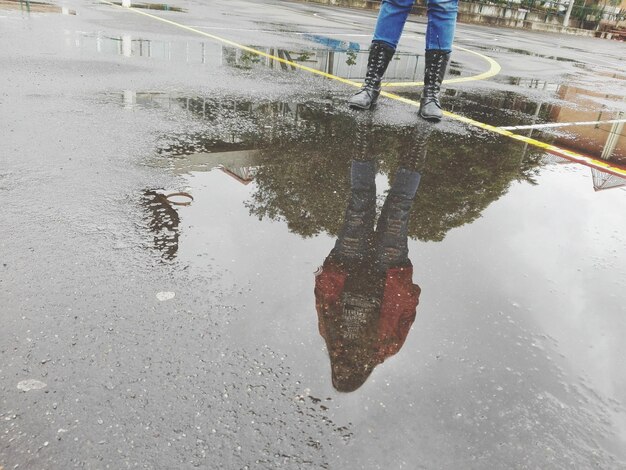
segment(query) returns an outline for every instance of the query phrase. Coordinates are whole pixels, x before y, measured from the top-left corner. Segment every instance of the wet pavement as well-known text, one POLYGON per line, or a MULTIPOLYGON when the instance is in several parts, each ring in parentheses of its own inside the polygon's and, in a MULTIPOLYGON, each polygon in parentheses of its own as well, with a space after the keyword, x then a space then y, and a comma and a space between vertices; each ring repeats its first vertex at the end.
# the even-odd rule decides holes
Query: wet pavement
MULTIPOLYGON (((451 118, 435 126, 418 121, 414 107, 383 98, 374 113, 355 113, 344 106, 352 87, 310 74, 292 66, 113 5, 96 2, 53 4, 0 1, 0 126, 3 138, 0 165, 0 320, 0 469, 205 468, 519 469, 626 468, 625 281, 626 178, 577 164, 528 144, 465 125, 451 118)), ((468 80, 490 68, 485 55, 501 65, 500 73, 487 79, 449 83, 444 96, 447 110, 616 165, 626 161, 624 44, 620 42, 459 25, 457 50, 449 77, 468 80)), ((362 77, 374 14, 309 4, 236 1, 139 4, 137 9, 298 64, 355 81, 362 77)), ((409 98, 419 97, 419 87, 396 84, 422 80, 424 21, 410 22, 389 75, 389 90, 409 98)))

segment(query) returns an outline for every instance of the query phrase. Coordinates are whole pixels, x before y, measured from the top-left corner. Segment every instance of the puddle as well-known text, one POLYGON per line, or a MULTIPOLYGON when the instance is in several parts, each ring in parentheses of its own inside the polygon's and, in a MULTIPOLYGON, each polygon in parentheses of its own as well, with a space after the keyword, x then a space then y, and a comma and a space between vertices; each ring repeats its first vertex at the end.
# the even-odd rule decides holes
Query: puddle
POLYGON ((11 10, 20 10, 29 13, 57 13, 65 15, 76 15, 76 11, 63 6, 59 6, 50 3, 26 0, 0 0, 0 9, 11 10))
MULTIPOLYGON (((277 137, 288 143, 291 138, 301 139, 305 128, 317 129, 321 125, 340 118, 336 115, 344 102, 342 98, 313 106, 306 103, 282 102, 256 102, 244 99, 221 100, 164 93, 128 91, 113 98, 130 109, 134 107, 168 110, 176 109, 188 113, 191 117, 202 121, 219 123, 219 127, 197 136, 183 136, 179 139, 172 139, 168 145, 159 149, 159 153, 171 155, 198 155, 185 161, 171 160, 178 173, 201 168, 210 169, 222 164, 218 156, 222 151, 235 152, 248 152, 238 154, 241 161, 259 158, 259 149, 268 147, 277 137), (203 160, 199 155, 204 152, 212 155, 203 160), (212 137, 215 132, 222 135, 212 137)), ((485 117, 496 117, 499 123, 515 125, 532 123, 543 122, 558 114, 562 109, 570 110, 556 105, 529 102, 512 93, 494 94, 489 98, 480 95, 460 93, 445 97, 450 110, 489 122, 485 117), (497 116, 503 109, 507 109, 507 115, 497 116)), ((522 134, 535 137, 562 147, 585 152, 598 158, 610 155, 608 159, 620 164, 626 140, 621 122, 596 126, 569 126, 551 131, 543 129, 518 130, 522 134), (561 129, 579 131, 578 135, 555 133, 561 129), (597 139, 588 141, 581 138, 585 133, 597 139), (611 128, 621 130, 612 132, 611 128)), ((536 160, 540 152, 532 146, 520 145, 506 139, 500 145, 505 148, 518 146, 520 160, 536 160)), ((389 126, 389 134, 400 140, 402 132, 398 134, 397 127, 389 126)), ((351 135, 349 129, 343 129, 345 142, 351 135)), ((250 181, 250 175, 244 174, 239 177, 244 181, 250 181)))
MULTIPOLYGON (((230 271, 241 287, 242 318, 232 320, 232 336, 249 344, 271 344, 286 353, 290 365, 317 396, 333 396, 330 417, 344 423, 358 411, 379 414, 378 432, 401 425, 405 432, 418 432, 405 416, 418 412, 430 433, 479 442, 508 461, 542 462, 543 450, 529 451, 538 442, 546 442, 578 464, 610 466, 617 454, 623 404, 603 397, 619 390, 621 378, 598 394, 577 371, 581 363, 598 384, 606 379, 585 356, 587 344, 608 334, 613 348, 624 351, 610 329, 570 317, 574 306, 566 278, 602 306, 604 278, 585 275, 598 260, 621 283, 624 277, 615 258, 613 237, 621 237, 603 224, 622 217, 623 180, 558 160, 517 142, 495 136, 454 133, 422 123, 390 124, 376 114, 350 113, 332 98, 297 101, 260 101, 234 96, 223 98, 136 93, 135 108, 152 112, 185 112, 199 132, 164 136, 153 161, 180 176, 180 188, 195 197, 191 206, 164 208, 152 199, 147 218, 165 219, 148 223, 147 238, 158 256, 196 276, 210 266, 230 271), (484 432, 494 432, 516 422, 516 438, 483 439, 484 432), (586 451, 592 441, 605 448, 592 456, 586 451), (439 428, 443 419, 448 429, 460 428, 458 435, 439 428), (578 236, 562 238, 575 226, 578 236), (155 237, 155 228, 168 235, 155 237), (449 388, 430 384, 453 383, 449 388)), ((609 300, 599 316, 610 322, 622 314, 609 300)), ((368 441, 367 429, 353 423, 354 440, 368 441)), ((339 451, 344 461, 360 462, 360 457, 349 449, 339 451)), ((620 378, 616 364, 607 375, 620 378)))
MULTIPOLYGON (((246 186, 253 181, 251 197, 246 204, 250 213, 259 218, 286 221, 291 230, 305 237, 323 233, 337 235, 340 230, 342 205, 351 192, 347 174, 355 147, 355 135, 360 125, 353 114, 341 111, 332 101, 306 102, 259 102, 236 98, 220 100, 209 98, 174 96, 165 94, 135 93, 135 106, 166 110, 182 109, 206 125, 206 129, 194 134, 164 136, 156 164, 182 175, 218 170, 224 184, 246 186), (296 185, 295 175, 302 175, 296 185)), ((509 140, 504 141, 494 138, 482 138, 483 151, 467 158, 468 137, 448 138, 444 133, 434 132, 428 140, 427 151, 433 156, 423 170, 423 185, 431 190, 417 193, 418 207, 412 214, 409 224, 409 236, 425 240, 442 240, 450 229, 469 223, 480 215, 481 211, 504 193, 513 181, 532 180, 536 168, 540 163, 540 154, 509 140), (447 200, 445 205, 436 204, 438 200, 447 200), (447 158, 435 158, 444 153, 447 158)), ((379 176, 389 179, 405 159, 414 152, 415 135, 421 128, 410 126, 396 126, 380 123, 372 126, 370 139, 373 143, 372 151, 383 160, 379 176), (387 149, 383 143, 392 143, 387 149)), ((120 100, 127 99, 128 92, 120 100)))

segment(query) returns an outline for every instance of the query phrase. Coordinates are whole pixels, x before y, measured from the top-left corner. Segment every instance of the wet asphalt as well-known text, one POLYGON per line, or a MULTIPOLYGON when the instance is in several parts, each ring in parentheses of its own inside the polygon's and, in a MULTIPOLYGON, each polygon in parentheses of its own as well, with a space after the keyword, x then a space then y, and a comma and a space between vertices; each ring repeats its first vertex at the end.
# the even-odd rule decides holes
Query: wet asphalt
MULTIPOLYGON (((0 2, 0 130, 0 469, 136 468, 313 469, 626 469, 626 330, 625 179, 567 161, 529 145, 446 119, 435 127, 419 120, 413 107, 383 98, 373 113, 357 113, 345 107, 351 88, 117 6, 94 2, 41 5, 0 2)), ((456 44, 494 59, 502 68, 494 78, 447 85, 444 96, 446 109, 498 127, 620 120, 626 110, 626 47, 620 42, 459 24, 456 44)), ((227 2, 179 2, 142 11, 317 69, 358 81, 362 75, 375 13, 291 2, 234 0, 227 2)), ((599 124, 521 129, 514 132, 617 164, 626 162, 626 139, 622 121, 599 124)), ((425 21, 418 17, 410 22, 388 74, 390 81, 421 81, 425 21)), ((483 57, 456 50, 448 77, 472 77, 490 67, 483 57)), ((419 87, 390 89, 408 98, 419 98, 419 87)))

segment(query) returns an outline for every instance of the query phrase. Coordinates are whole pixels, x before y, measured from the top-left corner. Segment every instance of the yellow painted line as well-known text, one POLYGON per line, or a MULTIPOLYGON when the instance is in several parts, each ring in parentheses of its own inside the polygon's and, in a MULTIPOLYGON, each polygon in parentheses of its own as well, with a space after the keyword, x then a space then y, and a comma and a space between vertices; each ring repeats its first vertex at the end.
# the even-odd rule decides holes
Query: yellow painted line
MULTIPOLYGON (((489 64, 489 68, 487 71, 477 75, 447 79, 442 82, 445 84, 451 84, 468 82, 488 79, 498 74, 501 70, 501 66, 493 59, 480 53, 458 46, 454 46, 454 48, 477 56, 483 59, 489 64)), ((386 82, 381 85, 384 87, 408 87, 423 86, 424 82, 386 82)))
MULTIPOLYGON (((504 129, 449 112, 443 111, 446 116, 469 125, 514 139, 542 149, 546 151, 573 161, 626 178, 626 169, 613 165, 606 161, 597 159, 542 142, 535 139, 517 134, 504 129)), ((361 83, 355 82, 275 56, 215 35, 133 8, 123 7, 105 0, 100 0, 105 4, 118 8, 130 11, 197 34, 210 38, 214 40, 291 66, 317 75, 353 86, 360 87, 361 83)), ((419 102, 383 90, 380 95, 419 108, 419 102)))

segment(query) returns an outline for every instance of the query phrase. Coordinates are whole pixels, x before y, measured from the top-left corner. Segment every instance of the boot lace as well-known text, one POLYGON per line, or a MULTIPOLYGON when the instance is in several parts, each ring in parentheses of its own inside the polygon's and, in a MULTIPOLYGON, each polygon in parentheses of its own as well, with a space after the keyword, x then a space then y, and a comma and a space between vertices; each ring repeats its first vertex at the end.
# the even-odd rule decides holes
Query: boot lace
POLYGON ((441 75, 444 62, 444 55, 436 55, 429 67, 426 67, 424 82, 424 94, 425 102, 434 102, 439 104, 439 94, 441 89, 440 76, 441 75))
POLYGON ((386 52, 382 46, 375 43, 371 46, 374 48, 374 53, 370 55, 368 63, 367 72, 364 82, 364 88, 379 88, 383 73, 382 71, 385 65, 386 52))

